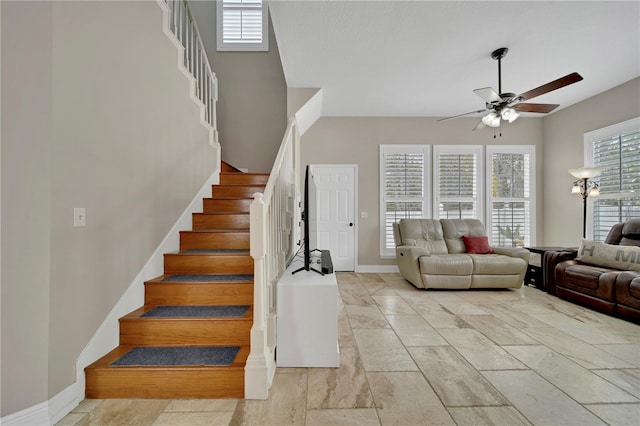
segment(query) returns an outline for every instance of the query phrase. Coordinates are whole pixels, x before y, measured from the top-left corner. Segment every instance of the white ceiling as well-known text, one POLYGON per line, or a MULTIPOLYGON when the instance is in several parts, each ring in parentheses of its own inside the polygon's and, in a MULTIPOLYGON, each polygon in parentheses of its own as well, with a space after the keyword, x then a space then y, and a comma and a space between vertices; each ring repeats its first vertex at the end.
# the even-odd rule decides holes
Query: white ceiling
POLYGON ((533 99, 537 103, 556 103, 561 105, 556 111, 614 87, 640 75, 640 1, 546 1, 357 1, 283 1, 271 0, 269 7, 288 87, 323 88, 323 116, 415 116, 446 117, 484 108, 484 102, 473 93, 473 89, 490 86, 498 90, 498 63, 489 56, 498 47, 509 47, 509 52, 502 62, 502 92, 522 93, 575 71, 582 75, 584 80, 533 99))

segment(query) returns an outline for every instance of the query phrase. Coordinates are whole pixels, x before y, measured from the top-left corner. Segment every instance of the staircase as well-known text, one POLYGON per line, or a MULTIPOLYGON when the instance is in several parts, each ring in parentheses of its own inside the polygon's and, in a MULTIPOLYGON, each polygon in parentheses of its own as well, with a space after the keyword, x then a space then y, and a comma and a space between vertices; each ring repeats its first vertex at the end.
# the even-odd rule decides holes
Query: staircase
POLYGON ((212 197, 203 199, 203 213, 193 213, 192 230, 180 232, 180 252, 164 254, 164 274, 145 283, 145 301, 143 306, 120 319, 120 339, 119 346, 86 368, 86 398, 244 398, 244 372, 250 344, 250 333, 253 322, 253 260, 249 253, 249 206, 255 192, 263 192, 268 178, 267 174, 243 173, 223 162, 220 184, 212 187, 212 197), (240 347, 230 365, 169 365, 163 362, 152 365, 138 365, 115 366, 111 364, 136 348, 175 347, 182 351, 207 348, 240 347), (206 306, 227 307, 248 307, 242 316, 148 316, 153 309, 161 306, 169 310, 189 309, 200 312, 206 306))

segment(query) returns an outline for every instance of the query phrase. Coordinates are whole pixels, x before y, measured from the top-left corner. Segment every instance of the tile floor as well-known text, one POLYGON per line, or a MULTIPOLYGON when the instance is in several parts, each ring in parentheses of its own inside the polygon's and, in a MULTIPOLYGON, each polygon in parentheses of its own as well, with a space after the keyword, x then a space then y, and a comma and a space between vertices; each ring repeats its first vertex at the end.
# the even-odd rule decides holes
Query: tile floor
POLYGON ((57 425, 482 425, 640 425, 640 326, 591 311, 529 287, 516 290, 440 291, 417 290, 397 274, 370 274, 338 273, 341 366, 337 368, 278 368, 268 400, 85 400, 57 425))

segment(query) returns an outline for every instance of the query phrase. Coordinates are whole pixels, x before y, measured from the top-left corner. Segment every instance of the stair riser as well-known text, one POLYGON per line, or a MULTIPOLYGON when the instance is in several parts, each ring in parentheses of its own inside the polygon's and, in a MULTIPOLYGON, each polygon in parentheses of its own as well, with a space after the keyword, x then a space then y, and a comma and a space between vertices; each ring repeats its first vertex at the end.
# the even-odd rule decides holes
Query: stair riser
POLYGON ((255 193, 263 193, 265 187, 261 185, 212 185, 212 195, 215 197, 244 197, 253 198, 255 193))
POLYGON ((200 283, 196 284, 182 283, 164 283, 160 284, 145 284, 145 304, 150 306, 201 305, 253 305, 253 284, 239 283, 224 284, 220 283, 210 284, 200 283))
POLYGON ((221 320, 209 319, 129 318, 122 318, 120 322, 120 345, 139 346, 180 346, 201 345, 220 346, 224 345, 237 346, 249 345, 252 319, 227 319, 221 320))
POLYGON ((250 217, 248 213, 234 214, 208 214, 194 213, 192 217, 192 226, 194 230, 209 229, 249 229, 250 225, 250 217))
POLYGON ((238 173, 220 173, 220 184, 234 184, 257 185, 264 185, 268 182, 269 174, 260 174, 238 173))
POLYGON ((95 370, 86 369, 86 397, 93 399, 120 398, 169 398, 174 399, 197 398, 244 398, 244 368, 221 369, 212 371, 204 368, 196 369, 173 368, 155 369, 133 367, 95 370))
POLYGON ((187 232, 180 232, 180 251, 193 250, 204 250, 227 249, 249 249, 249 243, 250 237, 249 232, 226 233, 214 232, 209 233, 205 232, 187 232))
POLYGON ((253 274, 254 271, 253 260, 250 256, 218 255, 196 255, 164 254, 164 266, 165 274, 231 274, 253 274))
POLYGON ((249 213, 250 205, 253 199, 249 198, 234 199, 228 200, 230 199, 205 198, 203 201, 203 209, 205 213, 226 212, 238 212, 249 213))

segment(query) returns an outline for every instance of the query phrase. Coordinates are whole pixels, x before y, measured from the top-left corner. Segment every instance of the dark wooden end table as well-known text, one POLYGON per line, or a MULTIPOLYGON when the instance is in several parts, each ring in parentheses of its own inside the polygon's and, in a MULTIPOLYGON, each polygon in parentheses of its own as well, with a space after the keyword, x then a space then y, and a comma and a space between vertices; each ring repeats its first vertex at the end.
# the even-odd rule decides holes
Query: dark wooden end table
POLYGON ((576 252, 577 248, 560 247, 546 246, 542 247, 538 246, 539 247, 523 247, 533 253, 538 254, 540 258, 539 264, 529 262, 524 281, 525 285, 535 286, 540 289, 544 289, 545 288, 543 280, 543 264, 544 253, 548 251, 572 251, 576 252))

